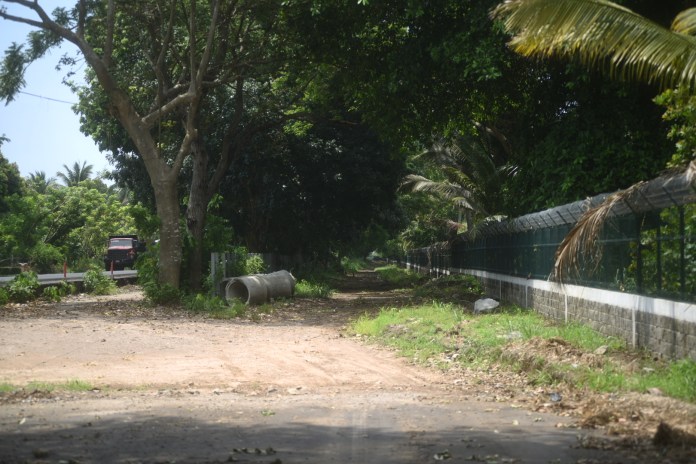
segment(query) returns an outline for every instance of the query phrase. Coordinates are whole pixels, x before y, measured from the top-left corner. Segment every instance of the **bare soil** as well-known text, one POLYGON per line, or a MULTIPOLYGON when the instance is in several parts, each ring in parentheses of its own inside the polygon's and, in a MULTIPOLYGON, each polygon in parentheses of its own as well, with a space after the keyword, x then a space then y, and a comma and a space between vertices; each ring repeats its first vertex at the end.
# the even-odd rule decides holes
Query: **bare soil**
MULTIPOLYGON (((332 299, 297 299, 277 304, 273 314, 256 313, 245 319, 219 320, 178 309, 146 306, 136 286, 109 297, 74 296, 53 304, 10 305, 0 309, 0 382, 23 386, 35 382, 59 384, 74 380, 89 383, 94 389, 83 391, 31 387, 0 394, 0 463, 211 463, 216 462, 315 463, 538 462, 561 463, 696 463, 696 406, 654 394, 597 394, 568 387, 552 389, 530 386, 527 377, 500 368, 481 371, 453 367, 447 371, 413 364, 390 351, 365 342, 344 330, 353 317, 410 302, 409 292, 390 289, 366 271, 346 280, 332 299)), ((576 362, 592 362, 593 353, 580 353, 558 341, 512 346, 517 356, 574 357, 576 362)))

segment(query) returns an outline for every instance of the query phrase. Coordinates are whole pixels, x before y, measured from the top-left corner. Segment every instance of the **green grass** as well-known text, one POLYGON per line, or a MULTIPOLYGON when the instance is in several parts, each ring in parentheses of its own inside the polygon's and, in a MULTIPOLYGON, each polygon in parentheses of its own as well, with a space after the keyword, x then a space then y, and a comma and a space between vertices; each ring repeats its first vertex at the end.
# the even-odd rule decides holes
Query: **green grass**
POLYGON ((412 287, 427 280, 427 276, 422 275, 418 273, 392 265, 377 267, 374 269, 381 279, 400 287, 412 287))
POLYGON ((47 392, 60 391, 79 392, 86 391, 90 391, 95 388, 92 384, 80 380, 75 379, 62 382, 52 382, 32 381, 23 386, 6 383, 0 383, 0 392, 5 393, 15 391, 21 389, 32 391, 38 390, 47 392))
POLYGON ((493 365, 504 366, 511 371, 524 372, 532 384, 549 385, 563 383, 573 386, 605 392, 635 391, 644 392, 649 388, 658 388, 666 395, 696 403, 696 362, 689 360, 667 363, 657 363, 642 353, 630 351, 622 341, 616 338, 603 336, 589 327, 578 324, 554 324, 532 311, 512 306, 503 308, 499 313, 474 316, 455 304, 434 302, 426 305, 401 308, 384 308, 375 316, 362 316, 352 324, 351 330, 377 342, 393 347, 402 355, 415 361, 445 368, 452 363, 445 358, 457 353, 456 362, 466 366, 485 369, 493 365), (600 346, 607 354, 593 354, 600 346), (557 347, 564 356, 553 356, 557 347))
POLYGON ((324 283, 304 280, 300 280, 296 283, 295 292, 295 297, 304 298, 328 298, 332 295, 333 291, 330 286, 324 283))
POLYGON ((430 280, 424 284, 414 289, 414 296, 427 299, 436 299, 442 301, 456 301, 464 299, 474 299, 482 295, 483 291, 481 285, 476 277, 462 274, 453 274, 430 280))
POLYGON ((359 271, 367 267, 367 263, 364 259, 352 258, 345 257, 341 259, 341 266, 345 275, 355 275, 359 271))
POLYGON ((376 317, 362 316, 352 325, 352 330, 356 333, 373 337, 395 348, 403 355, 420 362, 431 359, 437 354, 448 350, 448 339, 445 331, 460 323, 463 316, 463 310, 455 305, 434 303, 430 305, 399 309, 395 308, 383 309, 376 317))
POLYGON ((684 359, 653 370, 646 371, 637 378, 632 379, 633 384, 631 385, 634 389, 643 390, 650 388, 658 388, 669 396, 679 398, 696 403, 696 362, 688 359, 684 359))

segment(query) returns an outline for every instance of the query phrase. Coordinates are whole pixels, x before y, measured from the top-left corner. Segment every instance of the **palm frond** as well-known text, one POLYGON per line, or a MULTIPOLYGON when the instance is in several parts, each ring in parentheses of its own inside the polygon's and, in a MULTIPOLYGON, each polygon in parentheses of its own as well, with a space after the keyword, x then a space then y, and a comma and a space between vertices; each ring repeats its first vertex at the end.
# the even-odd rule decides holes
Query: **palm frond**
POLYGON ((675 18, 671 26, 672 31, 693 36, 696 34, 696 8, 690 8, 679 13, 675 18))
POLYGON ((585 64, 608 71, 612 76, 626 79, 654 82, 666 87, 685 85, 693 88, 696 83, 696 38, 683 32, 692 32, 696 23, 695 14, 685 12, 677 18, 675 32, 663 27, 623 7, 605 0, 507 0, 493 10, 492 16, 502 20, 506 29, 515 34, 510 43, 513 48, 522 55, 533 57, 559 56, 564 57, 577 57, 585 64))
POLYGON ((485 218, 475 224, 472 228, 468 230, 470 240, 476 240, 478 237, 485 229, 493 224, 499 223, 505 221, 508 217, 504 215, 494 215, 485 218))
POLYGON ((579 275, 581 270, 585 270, 590 274, 595 271, 600 262, 602 255, 602 247, 597 243, 607 218, 613 209, 618 203, 630 200, 647 182, 639 182, 626 189, 610 195, 599 205, 586 211, 569 233, 565 236, 556 253, 553 275, 554 280, 562 282, 570 275, 579 275))
POLYGON ((446 182, 438 182, 428 179, 423 176, 411 174, 406 176, 400 188, 413 192, 423 192, 435 194, 451 201, 458 206, 468 209, 473 209, 473 205, 469 201, 470 197, 470 193, 458 185, 446 182))

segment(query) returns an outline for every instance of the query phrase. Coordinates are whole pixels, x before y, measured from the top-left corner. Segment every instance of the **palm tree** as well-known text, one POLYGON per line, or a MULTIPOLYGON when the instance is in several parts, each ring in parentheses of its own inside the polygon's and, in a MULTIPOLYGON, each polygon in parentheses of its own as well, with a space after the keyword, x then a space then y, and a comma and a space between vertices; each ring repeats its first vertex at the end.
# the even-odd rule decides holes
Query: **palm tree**
POLYGON ((55 186, 55 178, 53 177, 47 178, 45 171, 38 171, 29 174, 29 185, 38 193, 43 194, 47 193, 49 189, 55 186))
POLYGON ((65 172, 57 172, 57 176, 62 180, 65 185, 69 187, 76 186, 81 182, 89 179, 92 173, 93 166, 87 164, 85 160, 80 167, 79 162, 75 162, 72 168, 71 168, 64 164, 63 166, 65 172))
POLYGON ((479 125, 475 136, 469 135, 458 135, 450 139, 441 138, 435 142, 431 148, 420 155, 426 162, 438 168, 439 172, 444 176, 444 180, 432 180, 421 175, 413 174, 406 176, 402 184, 402 189, 414 192, 428 192, 448 200, 465 213, 467 229, 472 230, 475 217, 489 217, 499 214, 502 210, 502 187, 504 179, 515 172, 507 165, 500 165, 503 157, 497 156, 489 132, 479 125))
POLYGON ((577 58, 589 66, 608 70, 614 76, 649 82, 657 82, 666 87, 684 85, 694 89, 696 82, 696 38, 692 35, 696 30, 696 8, 690 8, 677 15, 670 30, 621 6, 605 0, 506 0, 493 11, 492 15, 503 20, 506 29, 515 34, 510 44, 518 53, 530 57, 546 57, 553 56, 577 58))
MULTIPOLYGON (((506 29, 515 34, 510 44, 520 54, 531 57, 546 57, 555 56, 578 59, 588 66, 608 71, 613 77, 659 83, 663 88, 679 86, 693 93, 696 87, 696 7, 678 13, 669 30, 623 7, 605 0, 506 0, 492 11, 492 16, 502 20, 506 29)), ((567 271, 577 268, 580 253, 596 253, 595 241, 612 206, 626 196, 630 196, 641 184, 637 184, 607 198, 604 203, 587 211, 564 240, 556 253, 555 274, 560 280, 567 271)), ((696 182, 696 158, 691 160, 685 170, 689 182, 696 182)))

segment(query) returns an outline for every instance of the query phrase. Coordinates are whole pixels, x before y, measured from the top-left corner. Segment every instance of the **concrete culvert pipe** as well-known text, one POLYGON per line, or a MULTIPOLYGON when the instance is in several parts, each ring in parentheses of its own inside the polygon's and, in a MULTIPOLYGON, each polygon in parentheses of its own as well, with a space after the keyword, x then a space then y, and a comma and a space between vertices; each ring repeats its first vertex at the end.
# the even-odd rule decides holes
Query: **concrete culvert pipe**
POLYGON ((287 271, 278 271, 273 273, 236 277, 229 280, 225 286, 225 300, 230 301, 236 299, 250 305, 262 304, 269 301, 273 298, 286 297, 290 297, 294 295, 295 283, 295 278, 287 271))
POLYGON ((225 298, 227 301, 240 300, 244 303, 254 305, 266 303, 269 298, 266 283, 258 274, 252 276, 247 276, 237 277, 230 279, 225 288, 225 298))
POLYGON ((266 282, 266 284, 268 291, 268 298, 291 297, 294 295, 295 283, 295 279, 290 272, 283 270, 259 276, 266 282))

